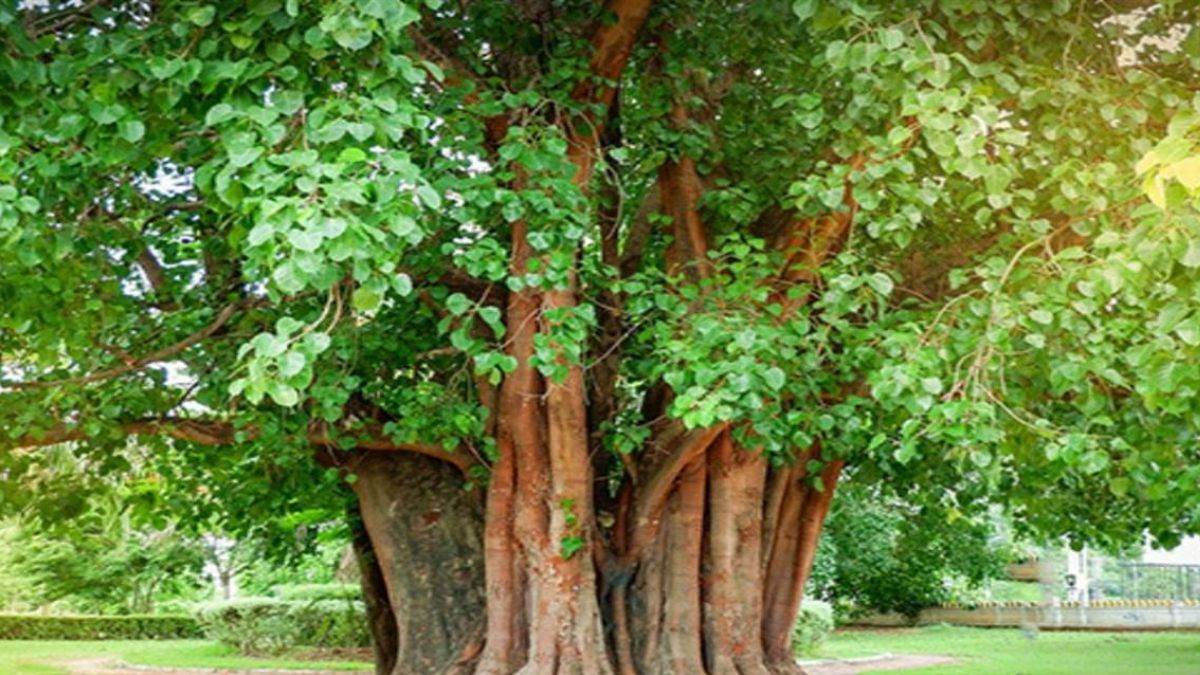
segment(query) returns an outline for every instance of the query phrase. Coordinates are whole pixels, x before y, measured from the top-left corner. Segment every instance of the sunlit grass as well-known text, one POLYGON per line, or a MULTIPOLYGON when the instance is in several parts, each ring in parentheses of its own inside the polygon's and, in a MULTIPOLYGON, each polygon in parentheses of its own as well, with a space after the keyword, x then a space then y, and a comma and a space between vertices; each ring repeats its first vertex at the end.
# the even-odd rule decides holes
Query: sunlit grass
POLYGON ((1128 632, 1120 633, 1043 631, 1029 635, 1015 629, 987 629, 941 626, 917 629, 851 630, 837 632, 823 647, 821 656, 842 658, 875 655, 883 653, 949 655, 961 660, 956 664, 901 671, 907 674, 964 675, 1195 675, 1200 672, 1200 633, 1174 632, 1128 632))
POLYGON ((110 659, 137 665, 182 668, 372 670, 372 665, 367 663, 340 661, 317 661, 299 660, 285 656, 277 658, 253 658, 240 655, 233 649, 211 641, 191 640, 167 640, 163 641, 0 641, 0 673, 19 675, 56 675, 69 673, 65 663, 78 660, 110 659))

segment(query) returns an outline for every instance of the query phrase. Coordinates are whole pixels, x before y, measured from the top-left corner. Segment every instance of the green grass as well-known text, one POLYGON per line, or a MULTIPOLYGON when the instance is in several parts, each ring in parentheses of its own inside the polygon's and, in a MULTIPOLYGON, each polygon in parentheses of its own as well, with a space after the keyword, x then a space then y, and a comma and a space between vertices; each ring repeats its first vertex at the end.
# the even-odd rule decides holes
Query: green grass
POLYGON ((258 668, 283 669, 373 670, 372 664, 343 661, 315 661, 280 658, 252 658, 239 655, 234 649, 210 641, 196 640, 164 640, 160 641, 0 641, 0 673, 16 675, 61 675, 69 671, 60 664, 67 661, 86 659, 114 659, 137 665, 185 668, 251 669, 258 668))
POLYGON ((959 664, 898 671, 910 675, 1193 675, 1200 673, 1200 633, 1162 633, 1040 632, 1032 639, 1015 629, 984 629, 944 626, 912 629, 850 630, 837 632, 824 646, 821 656, 828 658, 860 657, 888 652, 895 654, 932 654, 953 656, 961 660, 959 664))
MULTIPOLYGON (((960 658, 960 664, 899 671, 909 675, 1195 675, 1200 672, 1200 633, 1090 633, 1042 632, 1033 640, 1016 630, 940 626, 915 629, 862 630, 838 631, 822 649, 821 657, 840 658, 874 655, 886 652, 897 654, 940 654, 960 658)), ((113 659, 139 665, 184 668, 250 669, 254 668, 371 670, 371 664, 352 662, 325 662, 280 658, 251 658, 238 655, 231 649, 210 641, 181 640, 173 641, 0 641, 0 673, 7 675, 60 675, 68 672, 62 662, 85 659, 113 659)))

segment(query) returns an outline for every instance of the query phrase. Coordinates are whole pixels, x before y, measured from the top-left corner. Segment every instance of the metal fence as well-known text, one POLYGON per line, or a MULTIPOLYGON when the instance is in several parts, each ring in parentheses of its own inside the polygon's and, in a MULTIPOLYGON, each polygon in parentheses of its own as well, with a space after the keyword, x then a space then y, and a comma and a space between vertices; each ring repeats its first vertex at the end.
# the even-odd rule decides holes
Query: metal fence
POLYGON ((1200 600, 1200 565, 1179 565, 1158 563, 1123 562, 1115 564, 1115 570, 1108 564, 1098 583, 1092 582, 1092 599, 1108 598, 1137 600, 1148 599, 1173 600, 1200 600))

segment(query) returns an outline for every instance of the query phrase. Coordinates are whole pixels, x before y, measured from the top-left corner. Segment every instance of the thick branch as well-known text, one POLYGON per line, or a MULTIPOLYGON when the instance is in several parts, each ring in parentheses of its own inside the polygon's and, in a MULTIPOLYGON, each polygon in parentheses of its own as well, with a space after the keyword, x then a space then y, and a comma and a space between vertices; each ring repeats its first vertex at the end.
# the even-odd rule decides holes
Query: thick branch
POLYGON ((702 456, 717 436, 729 427, 725 423, 690 431, 678 437, 668 455, 644 483, 638 487, 634 503, 634 516, 628 544, 625 551, 620 551, 620 563, 627 565, 636 561, 643 548, 656 537, 663 513, 675 482, 689 464, 696 458, 702 456))
MULTIPOLYGON (((125 422, 117 425, 116 430, 124 436, 165 436, 184 441, 205 445, 230 445, 238 441, 237 434, 239 429, 229 422, 168 417, 125 422)), ((414 452, 450 463, 465 473, 476 463, 468 452, 450 452, 441 446, 430 444, 397 442, 389 438, 379 424, 370 424, 345 436, 353 441, 353 447, 360 450, 386 452, 414 452)), ((0 441, 0 447, 23 449, 48 446, 62 443, 87 440, 92 435, 81 425, 62 424, 41 432, 27 434, 8 441, 0 441)), ((312 425, 307 434, 307 442, 317 446, 341 448, 323 425, 312 425)), ((246 442, 252 440, 259 434, 255 428, 240 429, 246 442)))
MULTIPOLYGON (((184 419, 185 418, 162 418, 132 421, 119 424, 117 430, 124 436, 167 436, 180 440, 207 445, 225 445, 233 443, 235 439, 235 431, 232 425, 226 422, 184 419)), ((27 434, 7 441, 0 441, 0 447, 7 447, 11 449, 23 449, 48 446, 62 443, 86 440, 92 436, 83 426, 62 424, 40 432, 27 434)))
POLYGON ((591 39, 593 50, 589 65, 590 77, 578 83, 571 96, 576 102, 598 106, 603 112, 598 115, 587 114, 570 132, 569 157, 578 170, 575 180, 578 185, 585 186, 590 182, 595 159, 595 153, 604 129, 608 108, 612 105, 616 91, 612 83, 618 79, 628 61, 637 37, 650 11, 652 0, 610 0, 605 9, 606 13, 612 15, 613 20, 600 22, 591 39))
MULTIPOLYGON (((368 424, 362 428, 345 433, 347 437, 353 441, 353 448, 361 450, 383 452, 414 452, 450 463, 466 474, 476 463, 472 455, 465 451, 449 451, 440 445, 417 443, 402 443, 391 440, 379 424, 368 424)), ((313 425, 308 432, 307 440, 312 444, 324 447, 337 448, 341 445, 330 435, 324 425, 313 425)))

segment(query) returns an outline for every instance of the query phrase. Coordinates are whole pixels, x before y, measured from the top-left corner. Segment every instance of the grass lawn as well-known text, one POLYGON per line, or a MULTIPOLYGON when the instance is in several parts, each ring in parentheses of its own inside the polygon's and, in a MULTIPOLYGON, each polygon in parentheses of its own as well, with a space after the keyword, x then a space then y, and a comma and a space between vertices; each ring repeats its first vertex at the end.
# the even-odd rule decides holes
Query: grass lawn
POLYGON ((196 640, 165 640, 161 641, 0 641, 0 673, 7 675, 60 675, 69 671, 56 663, 85 659, 114 659, 137 665, 185 668, 225 668, 229 669, 280 668, 359 670, 373 670, 372 664, 342 661, 331 662, 277 658, 250 658, 239 655, 231 648, 210 641, 196 640))
MULTIPOLYGON (((1088 633, 1040 632, 1034 640, 1024 636, 1019 630, 966 628, 941 626, 915 629, 851 630, 836 632, 822 651, 821 657, 840 658, 882 654, 942 654, 961 658, 961 664, 892 672, 921 675, 1200 675, 1200 633, 1088 633)), ((174 641, 0 641, 0 673, 7 675, 60 675, 68 671, 60 665, 66 661, 109 658, 146 666, 242 669, 267 668, 289 668, 371 670, 371 664, 345 661, 326 662, 288 658, 250 658, 238 655, 232 649, 209 641, 182 640, 174 641)))
POLYGON ((960 664, 898 671, 912 675, 1200 675, 1200 633, 1158 633, 1040 632, 1032 639, 1016 629, 985 629, 945 626, 912 629, 850 630, 837 632, 822 649, 821 657, 840 658, 873 655, 888 652, 895 654, 936 654, 961 658, 960 664))

